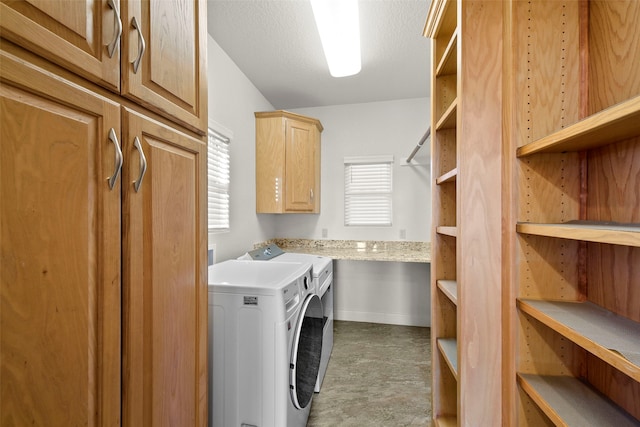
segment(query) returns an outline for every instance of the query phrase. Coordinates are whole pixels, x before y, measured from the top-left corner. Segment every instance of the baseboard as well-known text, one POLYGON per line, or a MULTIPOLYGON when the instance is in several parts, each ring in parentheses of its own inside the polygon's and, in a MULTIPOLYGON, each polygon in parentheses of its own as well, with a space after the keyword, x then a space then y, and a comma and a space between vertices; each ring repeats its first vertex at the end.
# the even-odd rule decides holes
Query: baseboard
POLYGON ((430 319, 426 316, 420 316, 403 314, 389 313, 362 312, 338 310, 334 309, 334 319, 337 320, 352 321, 376 323, 411 326, 430 327, 430 319))

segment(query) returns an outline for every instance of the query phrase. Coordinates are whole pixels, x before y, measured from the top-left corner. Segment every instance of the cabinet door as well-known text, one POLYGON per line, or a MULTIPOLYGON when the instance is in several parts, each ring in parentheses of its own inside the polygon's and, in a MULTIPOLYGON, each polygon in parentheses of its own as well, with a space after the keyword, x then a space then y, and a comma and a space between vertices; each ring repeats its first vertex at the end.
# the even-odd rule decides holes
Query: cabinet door
POLYGON ((126 109, 123 115, 123 149, 125 156, 125 167, 123 171, 124 264, 123 277, 124 320, 123 403, 123 425, 128 426, 206 426, 207 355, 206 210, 206 144, 126 109))
POLYGON ((119 180, 111 190, 107 180, 114 172, 116 146, 107 138, 112 128, 117 135, 120 131, 119 106, 23 63, 0 51, 0 72, 2 79, 0 90, 0 167, 0 424, 4 426, 16 425, 79 426, 116 426, 120 424, 120 327, 121 323, 120 278, 120 223, 121 201, 119 180))
POLYGON ((318 152, 319 137, 314 125, 302 122, 298 122, 291 120, 286 120, 286 135, 285 140, 286 148, 285 171, 286 176, 285 189, 285 211, 316 212, 316 201, 319 196, 316 180, 316 167, 318 152))
POLYGON ((285 173, 285 120, 280 117, 261 117, 256 119, 256 213, 284 213, 284 194, 283 190, 285 173))
POLYGON ((125 29, 123 36, 123 56, 122 68, 124 76, 122 94, 173 120, 178 120, 195 131, 204 135, 207 126, 206 48, 207 44, 206 15, 206 0, 164 0, 134 1, 127 1, 127 7, 122 19, 125 29), (139 68, 135 69, 134 64, 140 56, 139 68))
POLYGON ((119 16, 119 0, 76 0, 72 1, 56 0, 40 0, 18 1, 0 0, 0 25, 3 37, 32 51, 86 78, 112 90, 119 91, 120 85, 120 52, 119 35, 121 30, 119 16), (109 44, 115 46, 112 55, 109 54, 109 44))

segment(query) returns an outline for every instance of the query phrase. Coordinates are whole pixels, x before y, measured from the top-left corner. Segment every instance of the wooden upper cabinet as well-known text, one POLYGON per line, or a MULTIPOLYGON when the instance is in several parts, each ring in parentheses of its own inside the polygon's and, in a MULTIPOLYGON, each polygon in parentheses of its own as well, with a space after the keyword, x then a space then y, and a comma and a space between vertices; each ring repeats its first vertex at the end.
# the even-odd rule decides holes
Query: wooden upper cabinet
POLYGON ((120 91, 120 47, 118 35, 120 31, 119 8, 119 0, 76 0, 72 1, 52 0, 40 0, 20 1, 0 0, 0 27, 2 37, 22 46, 37 54, 113 91, 120 91), (113 44, 113 52, 110 56, 108 45, 113 44))
POLYGON ((123 151, 126 161, 123 170, 123 398, 123 426, 207 426, 207 302, 206 167, 206 144, 125 108, 123 116, 123 151))
POLYGON ((284 111, 255 113, 256 119, 256 213, 320 213, 320 134, 323 128, 319 120, 284 111))
POLYGON ((202 135, 206 134, 207 122, 207 81, 206 76, 207 60, 206 49, 207 43, 206 0, 93 0, 40 0, 18 1, 0 0, 0 26, 3 37, 87 79, 124 96, 202 135))
POLYGON ((117 169, 116 152, 120 131, 120 106, 35 68, 1 52, 0 57, 0 205, 0 379, 0 425, 101 426, 120 426, 121 246, 120 214, 121 210, 120 180, 115 178, 112 190, 108 180, 117 169))
POLYGON ((125 28, 123 35, 123 59, 122 63, 123 81, 122 94, 127 97, 159 113, 178 120, 204 136, 207 125, 207 91, 206 78, 207 60, 206 49, 207 43, 206 0, 151 0, 123 2, 123 24, 125 28), (135 64, 139 58, 139 64, 136 69, 135 64))

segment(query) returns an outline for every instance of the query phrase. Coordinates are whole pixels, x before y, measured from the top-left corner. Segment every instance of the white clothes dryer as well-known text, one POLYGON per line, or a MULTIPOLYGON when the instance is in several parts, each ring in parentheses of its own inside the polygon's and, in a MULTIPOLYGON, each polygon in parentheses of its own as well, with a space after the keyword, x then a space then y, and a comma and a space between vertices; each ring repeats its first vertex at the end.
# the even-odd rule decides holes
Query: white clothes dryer
POLYGON ((312 263, 313 281, 315 292, 321 299, 323 310, 323 338, 322 353, 318 377, 314 389, 315 392, 320 392, 322 383, 327 369, 333 346, 333 329, 334 317, 333 308, 334 304, 333 265, 332 258, 315 255, 298 253, 285 252, 275 244, 268 245, 251 251, 240 259, 250 259, 260 261, 285 262, 308 262, 312 263))
POLYGON ((308 418, 322 351, 322 305, 320 299, 313 291, 310 263, 280 262, 258 263, 249 261, 229 260, 212 266, 209 270, 209 364, 210 380, 209 425, 215 427, 305 427, 308 418))

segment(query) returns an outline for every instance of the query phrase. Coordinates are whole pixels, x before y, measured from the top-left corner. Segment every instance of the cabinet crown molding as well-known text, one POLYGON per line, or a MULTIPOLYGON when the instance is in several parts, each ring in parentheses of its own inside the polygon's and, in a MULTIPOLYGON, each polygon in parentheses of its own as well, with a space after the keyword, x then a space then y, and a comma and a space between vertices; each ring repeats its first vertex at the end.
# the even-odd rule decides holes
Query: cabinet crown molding
POLYGON ((317 119, 283 110, 274 110, 276 111, 260 112, 255 112, 255 118, 270 118, 277 117, 288 118, 312 124, 316 126, 319 132, 323 132, 323 127, 320 121, 317 119))

